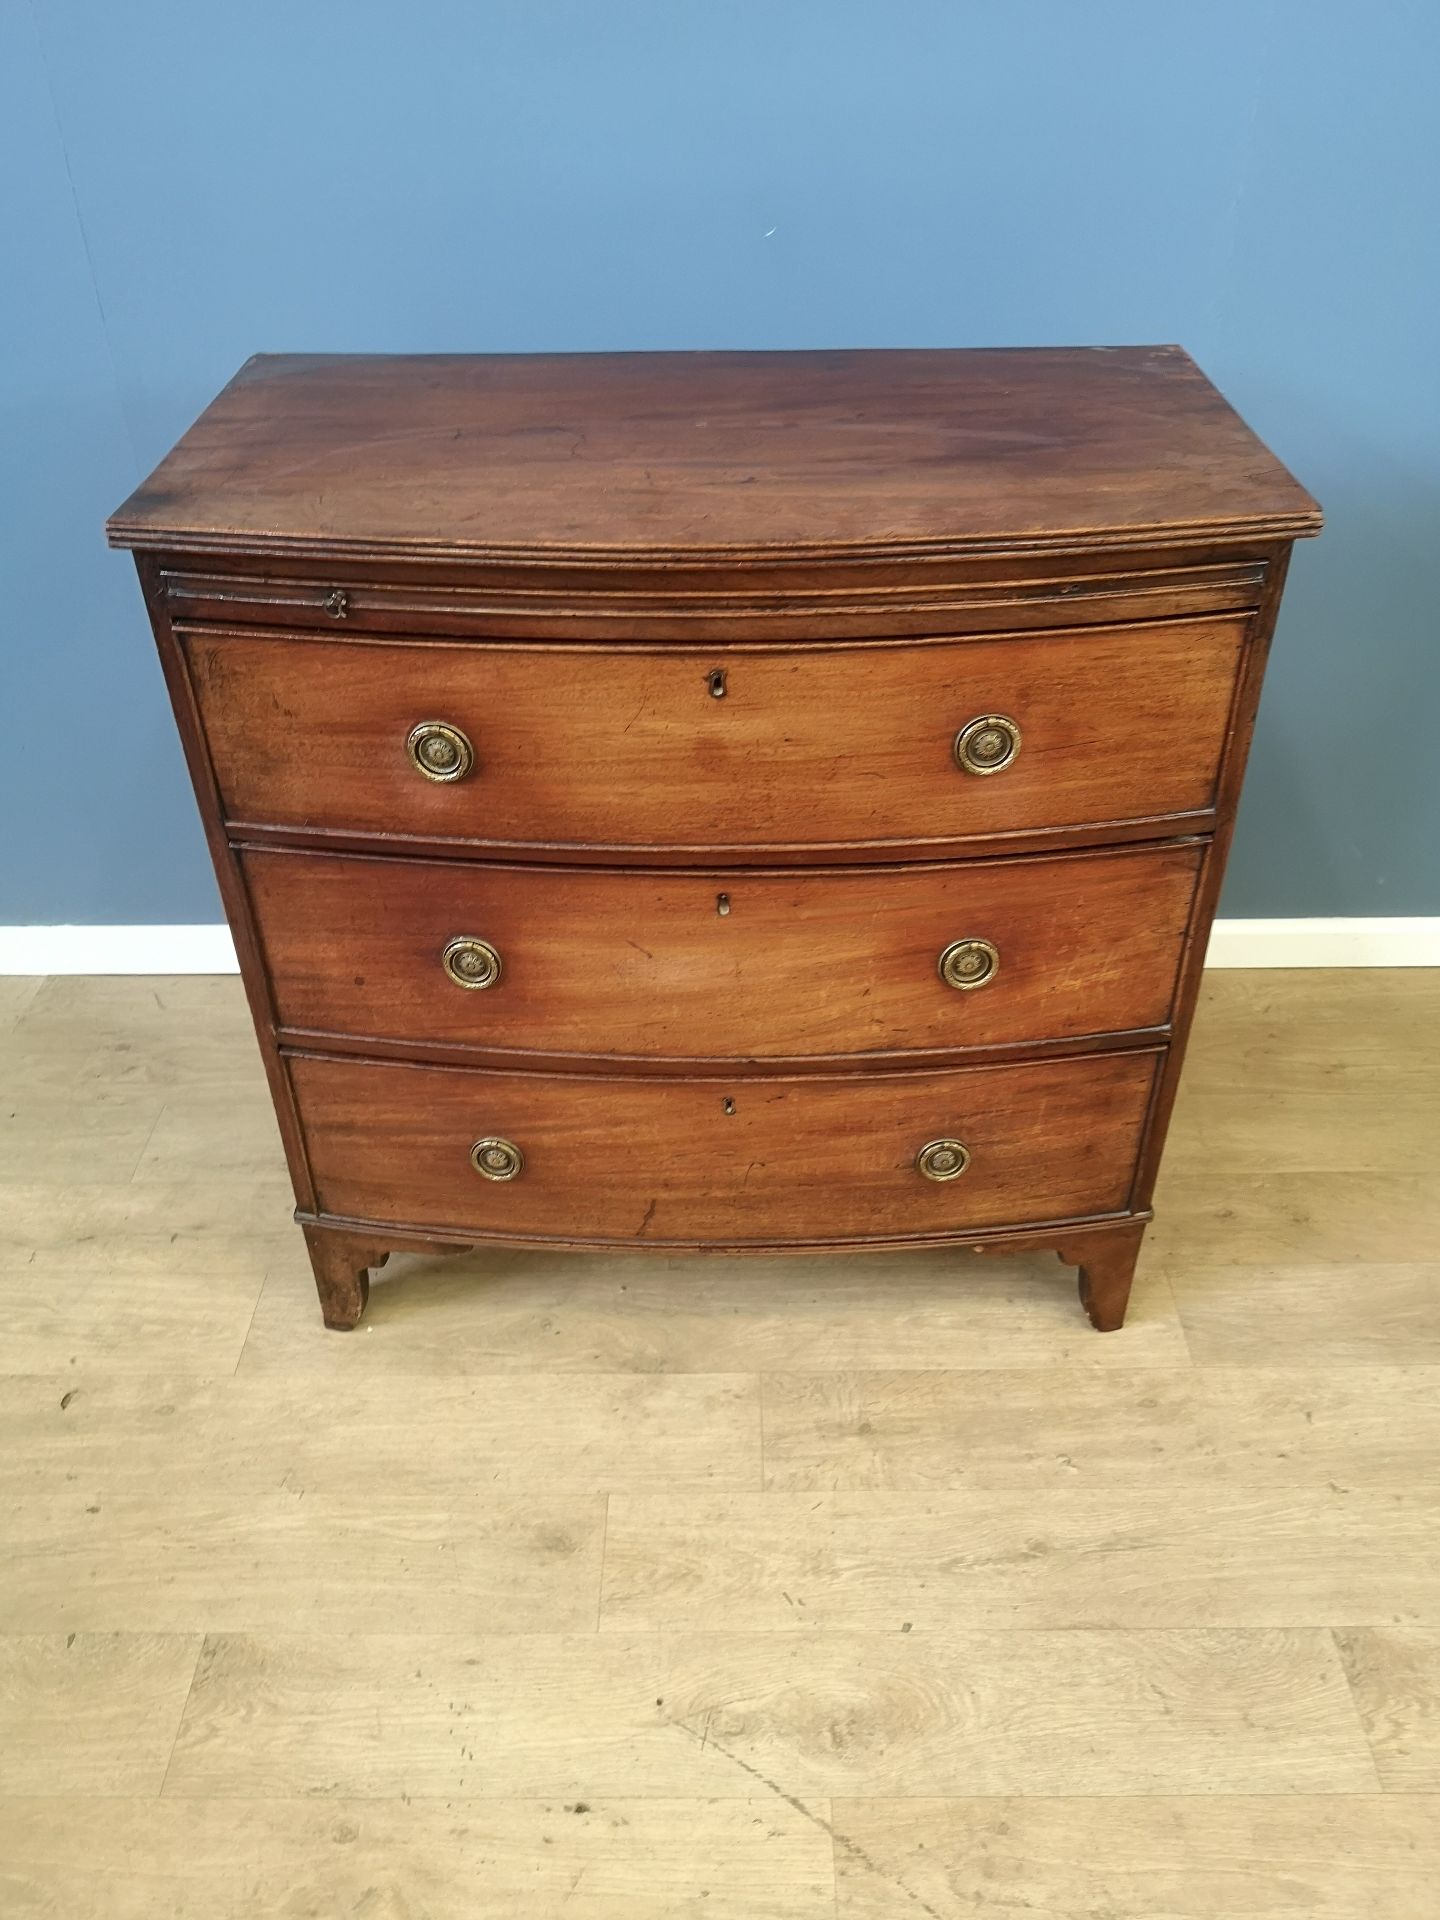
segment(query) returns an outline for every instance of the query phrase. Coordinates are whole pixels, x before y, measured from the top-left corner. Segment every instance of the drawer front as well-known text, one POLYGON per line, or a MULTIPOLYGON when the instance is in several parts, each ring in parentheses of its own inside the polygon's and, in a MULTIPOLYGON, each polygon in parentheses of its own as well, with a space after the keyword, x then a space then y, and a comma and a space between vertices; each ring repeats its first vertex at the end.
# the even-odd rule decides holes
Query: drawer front
POLYGON ((346 641, 190 630, 185 645, 227 817, 232 822, 507 848, 753 857, 768 850, 949 845, 989 836, 1201 814, 1210 809, 1247 620, 1231 616, 978 641, 820 647, 604 648, 346 641), (1013 720, 1021 733, 1014 761, 995 772, 962 772, 954 748, 967 724, 994 714, 1013 720), (471 769, 458 779, 429 779, 412 764, 406 741, 426 721, 456 729, 474 749, 471 769))
POLYGON ((726 1081, 504 1073, 299 1056, 289 1058, 320 1210, 346 1218, 507 1238, 546 1238, 585 1244, 819 1245, 945 1235, 1118 1212, 1126 1206, 1158 1053, 1131 1053, 993 1068, 726 1081), (919 1150, 942 1139, 961 1141, 971 1158, 961 1176, 937 1181, 916 1170, 919 1150), (471 1165, 472 1147, 484 1140, 511 1144, 524 1158, 514 1179, 486 1178, 471 1165))
POLYGON ((1168 1019, 1201 849, 1188 846, 888 869, 707 873, 491 866, 245 849, 242 856, 283 1028, 404 1043, 657 1060, 779 1059, 994 1046, 1164 1025, 1168 1019), (950 969, 964 985, 946 984, 940 958, 958 945, 950 969), (486 947, 499 956, 499 977, 476 987, 492 970, 486 947))

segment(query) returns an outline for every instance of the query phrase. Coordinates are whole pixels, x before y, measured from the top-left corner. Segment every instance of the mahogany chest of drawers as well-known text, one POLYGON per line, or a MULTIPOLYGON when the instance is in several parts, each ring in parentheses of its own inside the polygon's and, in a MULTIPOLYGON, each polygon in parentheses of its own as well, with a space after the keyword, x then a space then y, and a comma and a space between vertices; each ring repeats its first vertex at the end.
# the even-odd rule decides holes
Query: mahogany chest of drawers
POLYGON ((109 525, 111 543, 134 549, 260 1039, 327 1326, 353 1327, 388 1250, 505 1244, 768 1253, 916 1246, 1059 1251, 1097 1328, 1121 1325, 1178 1076, 1291 541, 1319 528, 1318 509, 1177 347, 1119 349, 459 357, 274 356, 252 359, 109 525))

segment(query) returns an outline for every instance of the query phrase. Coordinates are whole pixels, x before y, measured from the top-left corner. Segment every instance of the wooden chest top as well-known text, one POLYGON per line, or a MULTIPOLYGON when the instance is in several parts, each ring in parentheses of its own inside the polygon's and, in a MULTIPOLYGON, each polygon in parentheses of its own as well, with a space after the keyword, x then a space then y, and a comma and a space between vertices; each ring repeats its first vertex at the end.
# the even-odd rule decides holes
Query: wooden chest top
POLYGON ((535 560, 972 555, 1294 537, 1319 530, 1319 508, 1177 346, 1109 348, 463 356, 261 355, 250 360, 107 526, 112 545, 161 551, 383 559, 535 560))

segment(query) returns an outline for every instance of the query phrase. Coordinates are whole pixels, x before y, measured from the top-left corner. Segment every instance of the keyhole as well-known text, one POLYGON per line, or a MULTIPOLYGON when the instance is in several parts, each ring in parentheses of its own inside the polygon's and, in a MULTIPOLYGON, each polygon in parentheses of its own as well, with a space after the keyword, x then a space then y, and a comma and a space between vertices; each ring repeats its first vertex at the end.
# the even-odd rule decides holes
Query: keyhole
POLYGON ((716 668, 709 673, 707 681, 709 694, 716 699, 723 699, 726 695, 726 670, 716 668))
POLYGON ((733 1115, 735 1111, 735 1103, 732 1097, 725 1097, 723 1101, 723 1112, 727 1115, 733 1115))
POLYGON ((721 892, 717 896, 717 913, 721 918, 729 915, 731 908, 729 894, 721 892))

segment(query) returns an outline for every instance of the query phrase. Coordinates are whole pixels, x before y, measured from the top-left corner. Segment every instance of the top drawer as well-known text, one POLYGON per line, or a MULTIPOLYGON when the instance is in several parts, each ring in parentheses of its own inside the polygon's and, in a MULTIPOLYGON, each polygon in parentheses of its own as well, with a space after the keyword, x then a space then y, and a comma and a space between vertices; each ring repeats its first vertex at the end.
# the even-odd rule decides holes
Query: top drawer
POLYGON ((712 648, 360 641, 194 629, 181 632, 227 819, 233 824, 540 853, 726 859, 865 853, 880 857, 1067 829, 1121 828, 1146 821, 1203 826, 1210 809, 1247 622, 1241 615, 980 640, 712 648), (429 778, 406 745, 429 722, 435 757, 429 778))

